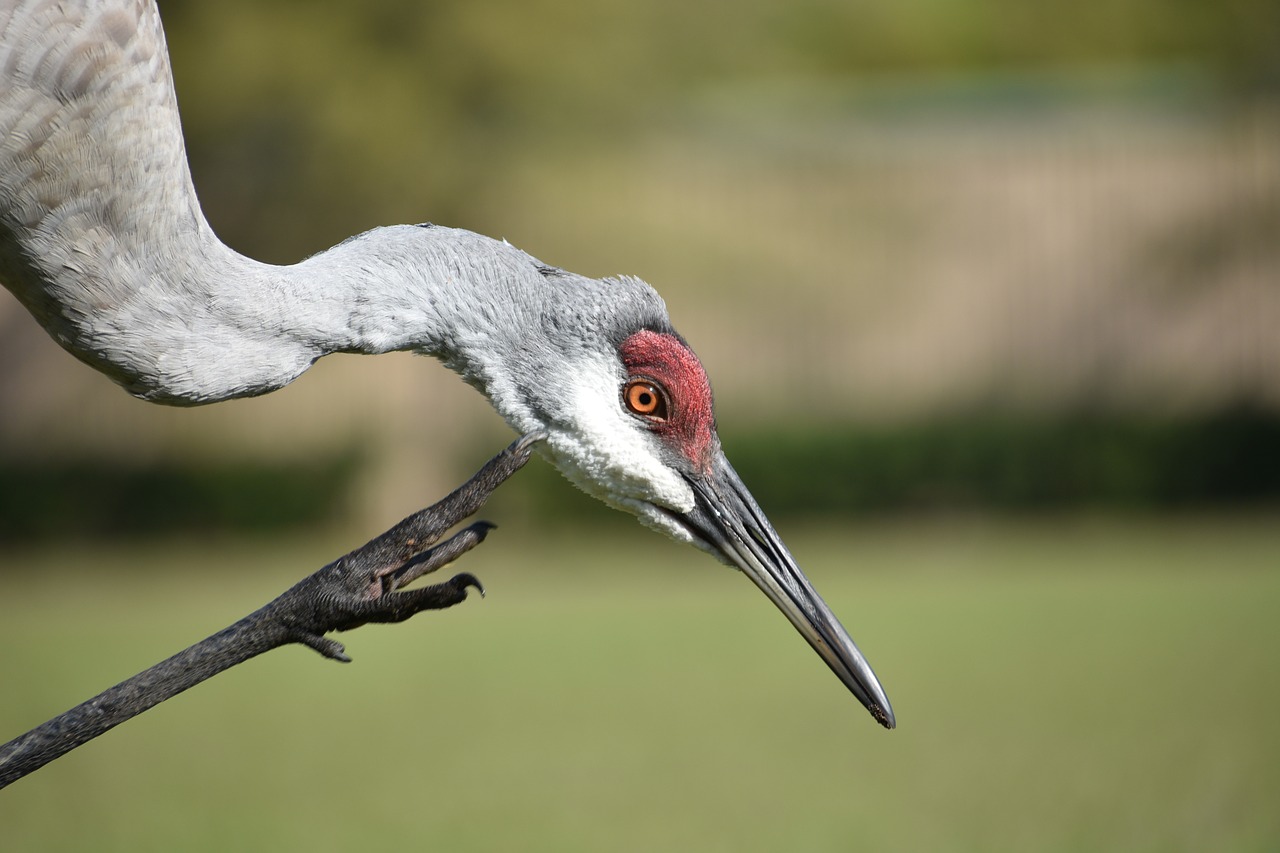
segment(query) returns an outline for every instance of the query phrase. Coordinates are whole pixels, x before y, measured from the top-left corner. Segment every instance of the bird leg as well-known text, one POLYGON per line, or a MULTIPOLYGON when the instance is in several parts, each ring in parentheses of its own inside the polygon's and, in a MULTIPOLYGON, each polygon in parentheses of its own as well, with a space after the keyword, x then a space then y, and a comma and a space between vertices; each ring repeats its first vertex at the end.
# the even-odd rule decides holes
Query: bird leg
POLYGON ((442 583, 406 590, 406 585, 458 558, 482 542, 493 525, 481 520, 437 544, 443 534, 482 506, 494 490, 526 463, 542 433, 523 436, 487 463, 478 473, 442 501, 407 518, 383 534, 305 578, 276 599, 227 628, 111 688, 0 747, 0 789, 140 713, 217 674, 269 650, 292 643, 303 643, 335 661, 350 662, 342 645, 324 635, 373 622, 401 622, 422 611, 448 608, 466 599, 468 587, 484 592, 478 578, 463 572, 442 583))

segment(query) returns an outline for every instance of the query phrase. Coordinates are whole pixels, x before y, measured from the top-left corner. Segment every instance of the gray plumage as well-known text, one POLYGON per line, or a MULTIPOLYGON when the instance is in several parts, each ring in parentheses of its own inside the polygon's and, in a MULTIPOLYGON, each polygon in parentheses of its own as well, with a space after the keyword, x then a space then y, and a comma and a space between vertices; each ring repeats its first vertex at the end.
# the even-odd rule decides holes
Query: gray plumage
POLYGON ((672 329, 663 302, 648 285, 634 278, 595 280, 550 267, 508 244, 462 230, 433 226, 375 228, 292 266, 265 265, 236 253, 217 238, 200 210, 187 163, 164 36, 154 0, 0 0, 0 279, 64 348, 142 398, 187 406, 270 392, 291 382, 326 353, 410 350, 435 356, 481 391, 516 432, 545 434, 540 450, 576 485, 676 539, 694 544, 744 571, 782 609, 833 670, 884 725, 894 724, 887 699, 861 654, 803 575, 719 449, 706 374, 694 354, 672 329))

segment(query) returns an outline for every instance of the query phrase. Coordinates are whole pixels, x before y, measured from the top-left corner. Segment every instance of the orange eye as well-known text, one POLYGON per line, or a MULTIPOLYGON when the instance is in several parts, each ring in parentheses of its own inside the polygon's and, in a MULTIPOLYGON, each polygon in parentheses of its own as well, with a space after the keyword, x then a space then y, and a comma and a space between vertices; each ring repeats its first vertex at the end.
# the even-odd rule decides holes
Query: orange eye
POLYGON ((654 419, 663 420, 667 417, 667 408, 665 392, 655 382, 645 379, 636 379, 627 383, 623 389, 623 399, 628 409, 635 414, 654 419))

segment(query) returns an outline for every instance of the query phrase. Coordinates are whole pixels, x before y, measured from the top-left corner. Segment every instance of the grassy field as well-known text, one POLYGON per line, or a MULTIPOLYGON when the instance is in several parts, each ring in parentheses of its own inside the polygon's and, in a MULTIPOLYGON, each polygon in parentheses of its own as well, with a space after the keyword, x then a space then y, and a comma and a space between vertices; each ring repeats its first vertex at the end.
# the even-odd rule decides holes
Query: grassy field
MULTIPOLYGON (((937 522, 787 531, 792 548, 879 671, 898 712, 899 730, 881 731, 750 584, 703 558, 643 533, 559 544, 528 530, 504 529, 465 562, 490 585, 489 598, 403 626, 365 628, 344 638, 356 662, 342 668, 301 649, 286 649, 249 663, 139 718, 0 793, 0 845, 5 851, 444 850, 452 851, 1273 850, 1279 846, 1280 526, 1274 517, 1254 520, 937 522)), ((13 735, 241 615, 349 542, 278 547, 180 543, 144 549, 7 554, 0 582, 0 735, 13 735)))

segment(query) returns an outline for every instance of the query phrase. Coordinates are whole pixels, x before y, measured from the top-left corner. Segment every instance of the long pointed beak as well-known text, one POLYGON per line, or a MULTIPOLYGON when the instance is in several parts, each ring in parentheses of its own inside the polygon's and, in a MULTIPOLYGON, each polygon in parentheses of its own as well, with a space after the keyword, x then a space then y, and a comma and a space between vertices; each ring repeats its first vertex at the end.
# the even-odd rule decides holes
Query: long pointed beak
POLYGON ((895 717, 884 691, 869 664, 834 614, 809 582, 723 453, 718 452, 707 477, 686 476, 696 495, 695 508, 686 515, 672 514, 731 564, 745 573, 779 608, 837 676, 880 724, 889 729, 895 728, 895 717))

